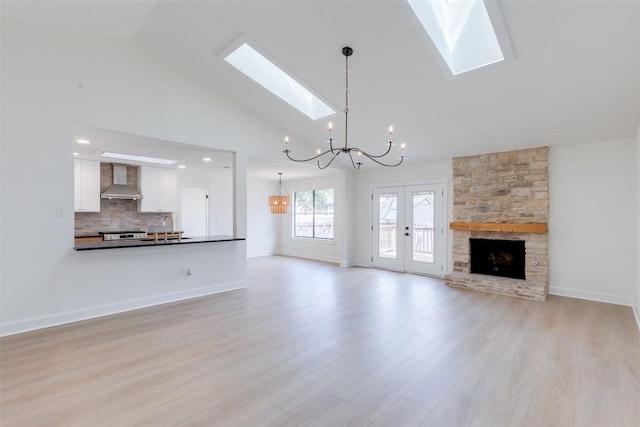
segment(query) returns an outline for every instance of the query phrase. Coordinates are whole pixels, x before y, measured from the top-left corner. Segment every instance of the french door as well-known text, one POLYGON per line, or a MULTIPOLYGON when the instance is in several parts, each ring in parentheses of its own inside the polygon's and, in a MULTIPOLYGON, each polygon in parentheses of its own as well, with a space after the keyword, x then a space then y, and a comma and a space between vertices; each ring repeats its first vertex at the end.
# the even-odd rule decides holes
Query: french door
POLYGON ((372 265, 376 267, 419 274, 443 275, 446 262, 446 236, 444 224, 445 218, 444 187, 442 183, 374 188, 372 192, 372 217, 373 221, 372 232, 372 265))

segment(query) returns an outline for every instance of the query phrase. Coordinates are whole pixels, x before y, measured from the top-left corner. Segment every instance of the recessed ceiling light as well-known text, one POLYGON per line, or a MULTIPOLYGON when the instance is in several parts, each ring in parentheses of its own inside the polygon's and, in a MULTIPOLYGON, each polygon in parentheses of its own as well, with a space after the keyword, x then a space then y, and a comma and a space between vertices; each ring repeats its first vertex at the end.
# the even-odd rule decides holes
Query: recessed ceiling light
POLYGON ((78 156, 80 154, 76 152, 73 152, 74 157, 75 156, 78 156))
POLYGON ((104 152, 99 156, 104 157, 125 160, 144 162, 149 163, 164 164, 166 165, 176 163, 175 160, 156 158, 143 156, 132 155, 120 153, 104 152))
POLYGON ((211 162, 213 160, 209 157, 205 157, 204 156, 203 161, 207 162, 211 162))
POLYGON ((301 84, 246 43, 244 43, 223 59, 256 82, 292 106, 312 119, 316 120, 336 113, 332 108, 318 98, 301 84))
POLYGON ((76 141, 81 144, 89 144, 90 142, 89 140, 85 139, 77 139, 76 141))
POLYGON ((183 169, 187 168, 186 167, 186 165, 178 165, 178 168, 183 169))

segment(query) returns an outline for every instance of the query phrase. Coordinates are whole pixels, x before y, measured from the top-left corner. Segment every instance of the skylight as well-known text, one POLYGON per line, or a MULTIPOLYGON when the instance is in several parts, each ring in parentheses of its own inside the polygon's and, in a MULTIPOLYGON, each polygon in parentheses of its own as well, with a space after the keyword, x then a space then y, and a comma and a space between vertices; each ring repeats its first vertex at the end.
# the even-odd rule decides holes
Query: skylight
POLYGON ((144 162, 168 165, 172 164, 177 162, 174 160, 165 159, 149 157, 141 156, 119 153, 108 152, 104 152, 99 155, 103 157, 125 160, 144 162))
POLYGON ((268 90, 298 110, 314 120, 320 119, 336 113, 336 112, 299 83, 247 44, 243 44, 226 57, 225 60, 237 69, 268 90))
POLYGON ((408 0, 408 1, 454 76, 504 60, 504 56, 483 0, 467 0, 463 1, 447 0, 408 0))

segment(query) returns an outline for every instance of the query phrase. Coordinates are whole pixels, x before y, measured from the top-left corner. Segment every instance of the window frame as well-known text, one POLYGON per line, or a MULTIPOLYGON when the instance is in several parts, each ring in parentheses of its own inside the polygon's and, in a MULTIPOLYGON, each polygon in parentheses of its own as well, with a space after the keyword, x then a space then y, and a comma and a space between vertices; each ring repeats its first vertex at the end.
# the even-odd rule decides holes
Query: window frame
POLYGON ((292 238, 296 239, 313 240, 324 242, 333 242, 335 238, 335 203, 332 206, 331 212, 316 212, 316 192, 321 191, 332 191, 333 199, 335 201, 335 188, 318 188, 320 189, 304 190, 293 190, 293 197, 292 222, 292 238), (297 235, 296 219, 297 213, 297 203, 298 193, 303 193, 306 192, 312 192, 312 223, 311 228, 312 232, 312 236, 307 236, 297 235), (316 237, 316 215, 331 215, 332 223, 331 221, 332 237, 316 237))

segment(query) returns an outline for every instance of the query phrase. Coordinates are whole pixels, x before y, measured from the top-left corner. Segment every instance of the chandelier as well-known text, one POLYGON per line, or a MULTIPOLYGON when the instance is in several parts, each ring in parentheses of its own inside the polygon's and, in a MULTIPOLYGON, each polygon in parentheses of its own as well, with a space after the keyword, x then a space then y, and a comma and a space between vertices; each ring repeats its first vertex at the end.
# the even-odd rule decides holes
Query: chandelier
POLYGON ((290 199, 287 193, 286 187, 283 185, 281 180, 282 172, 279 172, 279 182, 273 195, 269 196, 269 205, 271 209, 271 214, 286 214, 290 203, 290 199))
POLYGON ((341 147, 334 147, 332 135, 333 126, 329 122, 329 149, 323 152, 318 151, 316 155, 307 159, 297 159, 290 157, 291 150, 288 149, 289 138, 285 136, 285 150, 283 151, 290 160, 297 162, 303 162, 316 161, 318 168, 325 169, 334 161, 336 157, 342 153, 347 153, 355 170, 359 170, 362 164, 362 158, 365 157, 374 162, 382 166, 391 167, 399 166, 404 160, 404 155, 405 143, 401 144, 401 155, 396 163, 390 163, 379 160, 389 154, 393 145, 392 137, 393 133, 393 127, 389 126, 389 140, 387 149, 384 153, 377 155, 370 154, 359 148, 355 147, 349 147, 348 142, 348 115, 349 111, 348 104, 349 74, 348 63, 348 59, 353 53, 353 49, 349 47, 344 47, 341 52, 345 57, 345 124, 344 145, 341 147), (323 164, 320 159, 330 159, 323 164))

